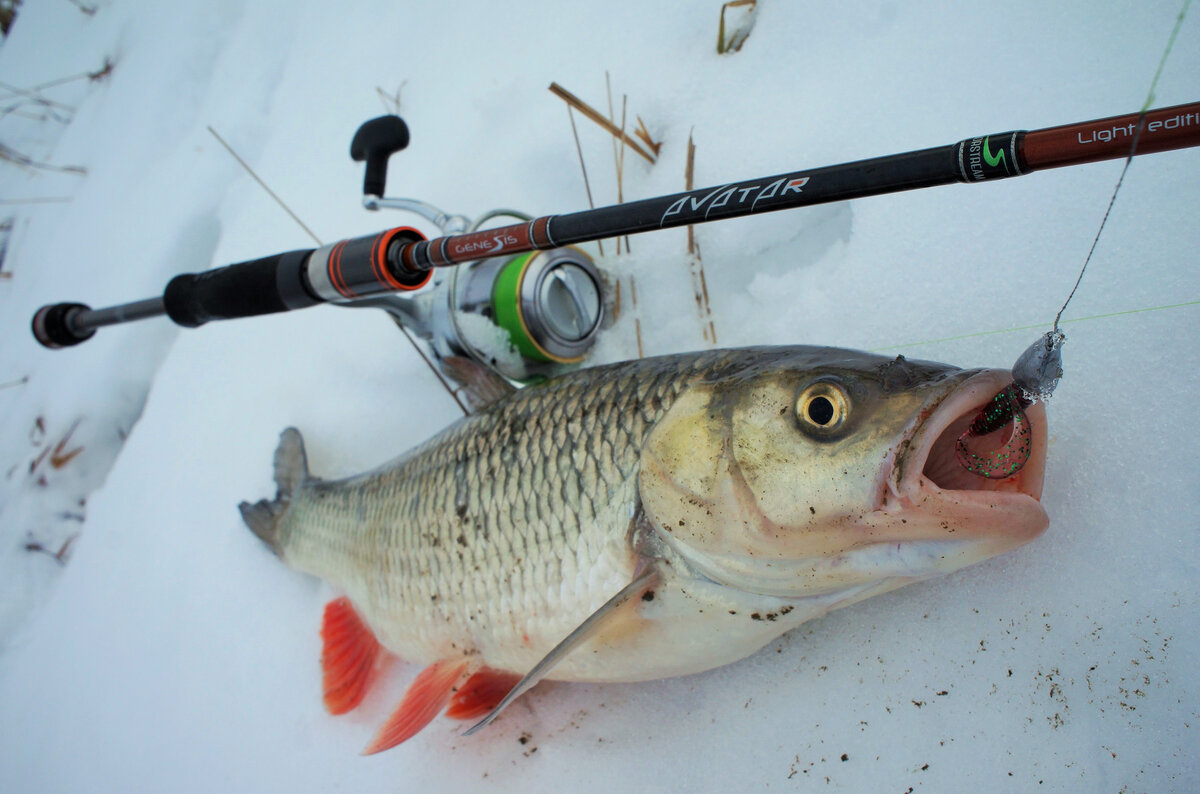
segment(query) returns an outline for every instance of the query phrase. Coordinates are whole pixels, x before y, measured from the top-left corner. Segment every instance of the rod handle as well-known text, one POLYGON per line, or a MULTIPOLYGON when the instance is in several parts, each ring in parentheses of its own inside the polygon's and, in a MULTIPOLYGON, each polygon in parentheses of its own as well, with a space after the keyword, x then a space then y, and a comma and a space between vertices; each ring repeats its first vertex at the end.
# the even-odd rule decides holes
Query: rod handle
POLYGON ((171 279, 162 295, 166 313, 176 324, 187 327, 197 327, 211 320, 232 319, 286 311, 313 305, 321 301, 311 295, 305 287, 302 274, 305 263, 314 248, 277 254, 200 273, 182 274, 171 279))
POLYGON ((90 307, 80 303, 65 302, 41 307, 34 315, 32 321, 32 331, 36 340, 45 347, 55 349, 76 345, 92 337, 96 329, 78 327, 72 320, 81 312, 90 311, 90 307))

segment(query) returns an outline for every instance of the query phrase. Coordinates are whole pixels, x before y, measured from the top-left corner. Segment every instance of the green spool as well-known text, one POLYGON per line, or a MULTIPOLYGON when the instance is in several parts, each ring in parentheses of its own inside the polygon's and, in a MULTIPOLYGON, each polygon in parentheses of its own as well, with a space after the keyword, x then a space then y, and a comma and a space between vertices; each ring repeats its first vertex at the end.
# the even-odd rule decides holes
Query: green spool
POLYGON ((492 305, 496 323, 507 331, 513 346, 526 358, 542 362, 552 362, 558 360, 546 353, 534 340, 530 335, 521 311, 520 288, 525 269, 535 252, 530 252, 515 257, 506 264, 493 284, 492 305))

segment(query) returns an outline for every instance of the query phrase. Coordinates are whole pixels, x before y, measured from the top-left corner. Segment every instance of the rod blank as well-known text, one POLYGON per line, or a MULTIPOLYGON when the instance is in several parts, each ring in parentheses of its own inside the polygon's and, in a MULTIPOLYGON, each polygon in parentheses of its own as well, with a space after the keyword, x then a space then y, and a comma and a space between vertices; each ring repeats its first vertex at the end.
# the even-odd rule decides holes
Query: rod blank
POLYGON ((164 296, 98 310, 74 302, 44 306, 33 316, 33 334, 44 346, 55 348, 77 344, 91 337, 97 327, 167 314, 177 323, 191 328, 212 320, 286 311, 330 300, 344 300, 423 286, 432 269, 498 255, 508 255, 654 230, 957 182, 970 183, 1019 176, 1037 170, 1178 149, 1200 145, 1200 106, 1200 102, 1030 131, 1014 131, 965 139, 954 144, 706 188, 568 214, 544 216, 525 223, 426 240, 417 231, 403 227, 310 250, 280 254, 203 273, 179 275, 168 284, 164 296))

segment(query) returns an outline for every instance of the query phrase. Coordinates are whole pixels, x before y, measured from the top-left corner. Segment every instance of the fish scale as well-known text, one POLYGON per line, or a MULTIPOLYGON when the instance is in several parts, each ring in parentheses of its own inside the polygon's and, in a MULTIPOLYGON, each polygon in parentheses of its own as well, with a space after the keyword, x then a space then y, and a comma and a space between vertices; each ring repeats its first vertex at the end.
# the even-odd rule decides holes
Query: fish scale
POLYGON ((588 371, 518 393, 498 407, 467 417, 409 454, 364 475, 340 481, 307 481, 293 496, 280 530, 282 556, 294 567, 317 575, 345 590, 387 647, 411 661, 429 662, 446 656, 449 645, 458 653, 475 654, 490 645, 489 664, 531 664, 629 579, 635 562, 626 541, 635 501, 639 450, 646 432, 689 382, 722 365, 727 354, 715 353, 667 362, 633 362, 606 372, 602 382, 588 371), (498 648, 513 643, 524 646, 507 658, 495 658, 498 648))

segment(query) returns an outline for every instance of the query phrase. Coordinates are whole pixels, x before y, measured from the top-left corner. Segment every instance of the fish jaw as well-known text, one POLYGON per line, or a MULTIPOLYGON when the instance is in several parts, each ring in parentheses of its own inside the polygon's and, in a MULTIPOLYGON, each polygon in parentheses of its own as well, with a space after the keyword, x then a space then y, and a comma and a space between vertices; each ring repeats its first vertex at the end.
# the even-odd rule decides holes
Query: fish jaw
POLYGON ((1047 442, 1047 426, 1044 406, 1037 402, 1024 410, 1031 431, 1029 458, 1019 470, 1006 479, 988 479, 967 471, 955 458, 955 444, 982 408, 1002 389, 1011 383, 1011 374, 1002 370, 982 370, 973 374, 914 423, 881 470, 877 505, 862 520, 882 542, 910 545, 910 553, 921 551, 926 558, 922 569, 929 575, 948 572, 1022 546, 1036 538, 1047 528, 1050 520, 1040 501, 1044 479, 1047 442))
MULTIPOLYGON (((671 471, 670 441, 660 444, 666 451, 643 460, 643 496, 650 506, 649 515, 680 566, 692 575, 746 593, 792 599, 829 598, 833 609, 906 584, 946 573, 1028 543, 1046 529, 1049 520, 1039 500, 1045 467, 1046 427, 1044 407, 1034 404, 1025 410, 1031 433, 1029 459, 1021 470, 1005 480, 990 480, 967 472, 955 458, 955 443, 981 409, 1012 379, 1005 370, 945 370, 920 374, 924 380, 896 395, 877 390, 892 413, 908 417, 902 422, 880 418, 886 429, 876 432, 844 467, 839 463, 827 477, 815 484, 809 478, 795 483, 796 502, 821 505, 806 511, 778 507, 787 482, 770 488, 752 476, 739 458, 736 409, 728 430, 717 426, 711 409, 671 431, 687 442, 725 448, 710 464, 685 463, 682 477, 671 471), (840 500, 829 509, 821 501, 820 488, 833 489, 840 500)), ((754 399, 768 406, 782 404, 788 389, 774 383, 754 399)), ((780 446, 773 457, 787 463, 800 458, 780 446)))

